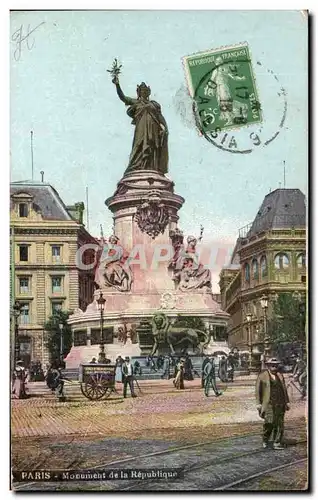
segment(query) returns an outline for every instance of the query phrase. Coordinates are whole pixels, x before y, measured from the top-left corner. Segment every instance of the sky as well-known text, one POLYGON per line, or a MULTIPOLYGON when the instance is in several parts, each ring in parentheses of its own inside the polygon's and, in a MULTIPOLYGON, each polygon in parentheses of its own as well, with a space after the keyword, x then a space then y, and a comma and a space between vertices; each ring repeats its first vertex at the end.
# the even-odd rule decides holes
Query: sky
MULTIPOLYGON (((135 97, 136 85, 143 81, 152 87, 152 99, 159 102, 169 128, 169 176, 175 183, 175 192, 186 198, 178 221, 185 234, 199 234, 200 225, 204 225, 204 239, 226 245, 235 243, 239 229, 253 220, 266 193, 283 185, 283 160, 286 166, 286 188, 300 188, 307 195, 307 20, 300 11, 30 11, 11 13, 10 54, 10 152, 12 181, 31 179, 30 131, 33 131, 34 180, 41 180, 40 171, 44 171, 44 180, 54 186, 67 206, 81 200, 86 204, 86 185, 89 193, 89 232, 98 237, 101 223, 105 234, 111 233, 112 217, 104 202, 114 191, 128 164, 134 130, 124 104, 118 99, 108 71, 115 56, 123 66, 120 81, 126 96, 135 97), (219 149, 198 134, 191 116, 191 100, 188 94, 182 60, 186 55, 241 43, 248 43, 264 118, 261 128, 263 142, 278 130, 283 110, 283 97, 278 95, 281 86, 286 90, 287 118, 280 133, 268 146, 254 147, 251 154, 233 154, 219 149), (18 49, 17 34, 24 35, 36 28, 18 49)), ((248 138, 250 130, 242 130, 237 135, 248 138)))

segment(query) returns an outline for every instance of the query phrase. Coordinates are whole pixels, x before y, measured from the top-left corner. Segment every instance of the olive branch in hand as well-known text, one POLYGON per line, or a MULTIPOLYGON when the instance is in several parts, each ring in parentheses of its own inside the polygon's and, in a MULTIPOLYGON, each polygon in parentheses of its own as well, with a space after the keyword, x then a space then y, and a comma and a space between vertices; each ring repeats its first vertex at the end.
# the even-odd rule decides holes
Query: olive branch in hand
POLYGON ((107 72, 111 73, 112 77, 117 79, 119 74, 121 73, 121 71, 122 65, 118 65, 118 61, 116 57, 113 62, 112 67, 111 69, 107 70, 107 72))

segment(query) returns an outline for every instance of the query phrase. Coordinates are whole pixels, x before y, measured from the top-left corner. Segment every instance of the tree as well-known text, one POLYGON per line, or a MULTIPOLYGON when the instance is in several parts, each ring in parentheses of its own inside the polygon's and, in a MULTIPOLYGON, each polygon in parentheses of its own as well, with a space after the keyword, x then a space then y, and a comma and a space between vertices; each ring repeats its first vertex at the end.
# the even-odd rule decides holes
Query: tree
POLYGON ((61 335, 61 331, 59 325, 62 324, 63 326, 62 330, 63 340, 63 355, 66 356, 70 350, 72 346, 72 331, 70 326, 67 322, 71 312, 67 311, 56 311, 49 319, 44 326, 47 336, 45 344, 49 351, 52 360, 60 357, 61 335))
POLYGON ((298 342, 304 343, 306 339, 305 336, 305 330, 306 304, 303 299, 299 300, 290 293, 285 292, 279 294, 277 299, 274 303, 273 312, 268 322, 268 330, 272 342, 275 345, 282 343, 291 342, 289 343, 298 342))

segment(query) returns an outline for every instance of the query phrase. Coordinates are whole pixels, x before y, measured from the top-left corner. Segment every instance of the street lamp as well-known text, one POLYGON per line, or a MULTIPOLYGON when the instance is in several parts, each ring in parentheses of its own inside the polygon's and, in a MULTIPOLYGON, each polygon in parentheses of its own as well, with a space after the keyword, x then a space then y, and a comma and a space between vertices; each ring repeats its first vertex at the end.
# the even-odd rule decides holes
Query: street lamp
POLYGON ((268 335, 267 334, 267 315, 268 301, 268 297, 265 295, 263 295, 260 300, 261 306, 264 312, 264 336, 268 335))
POLYGON ((263 362, 264 364, 269 356, 270 348, 270 340, 268 336, 267 335, 267 315, 268 301, 268 297, 265 295, 263 295, 260 300, 261 306, 264 312, 264 357, 263 362))
POLYGON ((246 319, 248 323, 248 329, 249 347, 250 351, 249 362, 249 369, 251 372, 252 366, 252 354, 253 350, 252 347, 251 332, 251 328, 252 314, 247 314, 246 317, 246 319))
POLYGON ((104 350, 103 329, 103 317, 105 305, 106 300, 105 300, 103 296, 102 291, 100 291, 100 295, 98 299, 97 300, 98 308, 100 312, 100 357, 104 358, 105 357, 104 350))
POLYGON ((21 304, 17 301, 16 300, 13 306, 14 326, 14 345, 15 343, 14 350, 14 368, 20 356, 20 349, 19 334, 19 330, 18 319, 21 313, 21 304))
MULTIPOLYGON (((64 350, 63 333, 63 326, 65 326, 61 323, 59 323, 60 335, 60 358, 62 358, 64 350)), ((61 360, 62 362, 62 359, 61 360)))

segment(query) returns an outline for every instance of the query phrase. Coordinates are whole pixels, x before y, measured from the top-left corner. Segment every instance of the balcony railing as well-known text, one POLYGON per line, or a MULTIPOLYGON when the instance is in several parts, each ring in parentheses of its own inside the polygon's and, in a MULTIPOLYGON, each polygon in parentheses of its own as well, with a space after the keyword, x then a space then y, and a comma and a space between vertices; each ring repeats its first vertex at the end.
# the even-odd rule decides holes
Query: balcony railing
POLYGON ((252 233, 256 234, 262 231, 270 229, 289 228, 295 228, 299 227, 304 228, 306 227, 306 214, 280 215, 275 215, 273 219, 268 219, 268 223, 264 222, 267 215, 266 213, 264 216, 259 217, 252 223, 250 223, 240 229, 239 230, 239 238, 248 238, 252 233))

